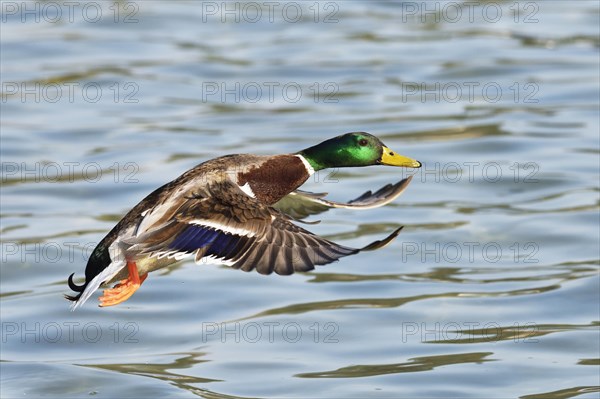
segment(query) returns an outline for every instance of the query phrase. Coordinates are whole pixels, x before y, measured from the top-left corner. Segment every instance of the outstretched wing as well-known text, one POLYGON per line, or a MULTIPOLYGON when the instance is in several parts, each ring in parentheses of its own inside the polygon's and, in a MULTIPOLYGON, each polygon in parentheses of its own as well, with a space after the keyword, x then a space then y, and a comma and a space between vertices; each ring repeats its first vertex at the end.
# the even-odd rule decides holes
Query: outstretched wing
POLYGON ((172 218, 161 225, 126 241, 128 258, 148 257, 181 259, 193 256, 197 262, 212 261, 229 265, 234 268, 249 271, 256 269, 260 274, 270 274, 274 272, 281 275, 287 275, 295 272, 312 270, 317 265, 327 264, 349 255, 365 250, 380 248, 397 236, 399 228, 384 240, 373 243, 362 249, 346 247, 320 237, 293 224, 288 216, 248 195, 232 182, 225 180, 206 185, 187 198, 172 218))
POLYGON ((375 192, 368 191, 357 198, 346 203, 331 201, 324 199, 325 193, 313 193, 297 190, 289 194, 273 205, 274 208, 296 219, 301 219, 311 215, 319 214, 333 208, 370 209, 382 206, 392 201, 403 193, 412 179, 412 176, 402 180, 395 184, 389 184, 381 188, 375 192))

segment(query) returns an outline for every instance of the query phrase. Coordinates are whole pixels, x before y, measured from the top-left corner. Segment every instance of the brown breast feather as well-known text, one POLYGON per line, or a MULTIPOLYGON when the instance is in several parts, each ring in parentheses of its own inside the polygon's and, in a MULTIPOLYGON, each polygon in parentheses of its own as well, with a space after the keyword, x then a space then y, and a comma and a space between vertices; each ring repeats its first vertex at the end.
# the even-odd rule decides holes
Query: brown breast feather
POLYGON ((294 155, 279 155, 271 158, 256 167, 251 169, 247 172, 238 174, 238 183, 241 187, 248 182, 257 199, 266 204, 270 205, 276 202, 283 197, 296 189, 308 179, 309 175, 301 159, 294 155))

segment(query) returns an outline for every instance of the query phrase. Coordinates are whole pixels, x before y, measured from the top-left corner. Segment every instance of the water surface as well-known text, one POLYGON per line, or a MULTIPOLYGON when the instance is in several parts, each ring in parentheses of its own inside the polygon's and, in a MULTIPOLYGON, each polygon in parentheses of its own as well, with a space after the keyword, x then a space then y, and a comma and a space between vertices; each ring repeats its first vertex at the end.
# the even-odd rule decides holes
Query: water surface
MULTIPOLYGON (((63 3, 43 3, 31 16, 2 4, 2 167, 1 238, 2 397, 103 397, 453 397, 598 398, 600 382, 599 177, 599 9, 596 2, 494 2, 469 9, 461 3, 459 18, 448 3, 429 3, 430 14, 421 3, 364 2, 294 3, 304 14, 296 19, 293 8, 263 6, 260 18, 241 3, 230 3, 234 14, 226 14, 219 3, 149 2, 103 4, 99 21, 75 5, 72 22, 63 3), (317 217, 323 222, 308 229, 347 245, 362 246, 389 233, 398 225, 406 226, 399 238, 385 249, 348 258, 306 274, 269 277, 186 261, 150 276, 140 291, 122 306, 100 309, 95 297, 76 313, 68 311, 66 277, 74 271, 81 278, 89 251, 133 205, 151 191, 203 160, 234 152, 273 154, 296 151, 343 132, 359 130, 375 133, 391 148, 425 163, 403 196, 384 208, 361 212, 336 210, 317 217), (60 4, 62 17, 52 14, 52 4, 60 4)), ((320 173, 304 187, 344 201, 407 176, 406 170, 372 167, 320 173)))

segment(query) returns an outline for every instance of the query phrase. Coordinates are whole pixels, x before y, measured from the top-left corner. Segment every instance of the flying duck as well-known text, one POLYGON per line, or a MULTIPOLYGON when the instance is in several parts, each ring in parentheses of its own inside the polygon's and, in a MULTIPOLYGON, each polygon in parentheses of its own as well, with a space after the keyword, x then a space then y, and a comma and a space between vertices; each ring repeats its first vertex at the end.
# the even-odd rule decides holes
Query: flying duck
POLYGON ((84 283, 78 286, 73 280, 74 273, 69 276, 68 285, 77 295, 64 295, 72 302, 71 310, 78 308, 102 285, 116 285, 105 290, 99 299, 101 307, 116 305, 130 298, 151 272, 192 256, 197 263, 212 263, 223 264, 249 272, 255 269, 262 274, 276 273, 282 275, 312 270, 317 265, 323 265, 362 251, 378 249, 388 244, 398 235, 402 227, 398 228, 385 238, 359 249, 343 246, 318 236, 298 226, 293 222, 303 222, 302 218, 334 208, 369 209, 387 204, 400 195, 411 181, 410 177, 384 187, 374 193, 370 191, 347 203, 329 201, 323 198, 326 194, 317 194, 296 190, 315 172, 329 168, 387 165, 419 169, 421 163, 393 152, 376 137, 366 132, 354 132, 338 136, 293 154, 266 156, 247 154, 227 155, 201 163, 150 194, 129 211, 95 248, 86 266, 84 283))

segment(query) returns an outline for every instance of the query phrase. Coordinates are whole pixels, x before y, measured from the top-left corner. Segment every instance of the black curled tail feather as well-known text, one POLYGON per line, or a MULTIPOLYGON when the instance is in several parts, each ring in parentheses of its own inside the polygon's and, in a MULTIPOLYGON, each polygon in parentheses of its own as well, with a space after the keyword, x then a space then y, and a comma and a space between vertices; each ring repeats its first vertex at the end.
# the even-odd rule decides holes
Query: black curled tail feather
POLYGON ((70 300, 68 301, 74 302, 78 301, 82 294, 80 293, 79 295, 73 296, 66 294, 63 295, 65 299, 70 300))
POLYGON ((77 302, 83 294, 89 283, 111 263, 111 259, 107 248, 103 240, 93 251, 87 264, 85 272, 85 281, 82 285, 78 285, 73 281, 74 273, 69 276, 68 281, 68 285, 70 289, 78 293, 77 295, 64 295, 65 298, 73 302, 77 302))
POLYGON ((85 283, 80 286, 74 283, 73 278, 73 277, 75 273, 73 273, 69 276, 68 280, 68 284, 70 289, 77 292, 82 292, 87 284, 85 283))
POLYGON ((74 296, 65 294, 64 297, 68 300, 69 300, 73 302, 77 301, 81 296, 83 292, 87 285, 87 281, 83 284, 80 286, 74 283, 73 278, 73 277, 75 273, 74 273, 69 276, 68 281, 69 288, 74 291, 79 293, 78 295, 74 296))

